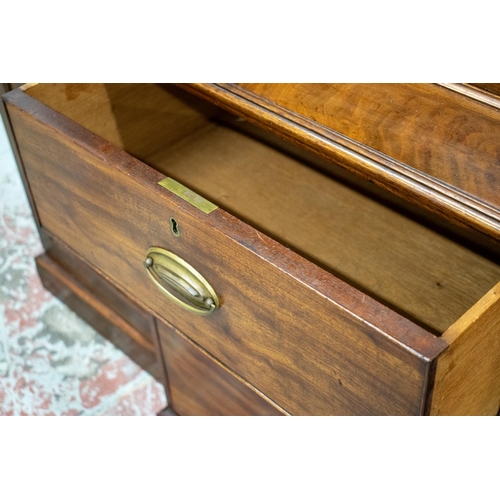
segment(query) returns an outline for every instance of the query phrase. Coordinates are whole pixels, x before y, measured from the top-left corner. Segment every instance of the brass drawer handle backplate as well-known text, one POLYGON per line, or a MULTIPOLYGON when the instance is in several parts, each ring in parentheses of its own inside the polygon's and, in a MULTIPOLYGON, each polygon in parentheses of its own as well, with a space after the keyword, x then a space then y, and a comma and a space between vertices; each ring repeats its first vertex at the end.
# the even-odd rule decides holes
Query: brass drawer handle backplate
POLYGON ((179 306, 191 312, 202 315, 208 315, 214 312, 219 306, 219 301, 217 295, 212 287, 198 271, 182 259, 173 253, 158 247, 149 247, 144 265, 152 281, 162 293, 179 306))

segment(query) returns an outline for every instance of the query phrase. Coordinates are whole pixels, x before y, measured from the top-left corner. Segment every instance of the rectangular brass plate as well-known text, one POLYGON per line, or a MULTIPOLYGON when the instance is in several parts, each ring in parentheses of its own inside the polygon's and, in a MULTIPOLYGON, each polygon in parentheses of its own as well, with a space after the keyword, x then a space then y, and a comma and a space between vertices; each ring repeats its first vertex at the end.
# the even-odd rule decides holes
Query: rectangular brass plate
POLYGON ((162 179, 158 184, 175 194, 200 210, 205 213, 208 214, 218 208, 217 206, 207 200, 183 185, 176 181, 171 178, 165 177, 167 178, 162 179))

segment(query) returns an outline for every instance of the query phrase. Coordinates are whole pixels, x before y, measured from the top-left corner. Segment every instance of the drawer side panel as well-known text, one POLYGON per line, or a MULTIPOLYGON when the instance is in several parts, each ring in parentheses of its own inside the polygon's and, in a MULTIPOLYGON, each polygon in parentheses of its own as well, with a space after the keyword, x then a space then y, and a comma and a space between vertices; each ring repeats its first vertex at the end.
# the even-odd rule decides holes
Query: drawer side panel
POLYGON ((500 283, 494 287, 464 315, 444 333, 443 337, 450 343, 449 348, 438 358, 435 380, 435 386, 432 398, 431 415, 496 415, 500 407, 500 283))

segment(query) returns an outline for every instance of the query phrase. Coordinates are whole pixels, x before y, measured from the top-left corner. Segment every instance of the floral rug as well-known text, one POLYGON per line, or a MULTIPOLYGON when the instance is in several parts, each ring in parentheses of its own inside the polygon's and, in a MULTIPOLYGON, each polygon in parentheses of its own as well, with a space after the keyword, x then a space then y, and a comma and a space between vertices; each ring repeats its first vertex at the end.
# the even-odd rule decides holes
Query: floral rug
POLYGON ((0 415, 155 415, 167 405, 163 387, 155 380, 43 288, 35 268, 34 257, 43 252, 36 228, 3 125, 0 119, 0 415))

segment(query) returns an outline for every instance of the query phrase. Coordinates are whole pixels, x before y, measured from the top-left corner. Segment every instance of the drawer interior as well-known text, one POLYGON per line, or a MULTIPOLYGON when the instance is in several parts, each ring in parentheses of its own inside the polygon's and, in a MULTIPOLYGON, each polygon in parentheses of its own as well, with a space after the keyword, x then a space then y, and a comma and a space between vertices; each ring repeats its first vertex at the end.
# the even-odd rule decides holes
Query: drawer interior
POLYGON ((174 178, 234 215, 437 335, 441 334, 500 280, 500 259, 495 244, 483 243, 480 235, 458 229, 436 216, 414 209, 411 205, 334 165, 273 136, 172 85, 137 84, 43 84, 30 88, 25 92, 170 177, 174 178))

